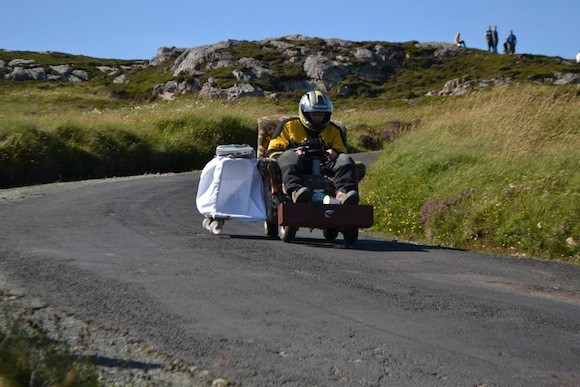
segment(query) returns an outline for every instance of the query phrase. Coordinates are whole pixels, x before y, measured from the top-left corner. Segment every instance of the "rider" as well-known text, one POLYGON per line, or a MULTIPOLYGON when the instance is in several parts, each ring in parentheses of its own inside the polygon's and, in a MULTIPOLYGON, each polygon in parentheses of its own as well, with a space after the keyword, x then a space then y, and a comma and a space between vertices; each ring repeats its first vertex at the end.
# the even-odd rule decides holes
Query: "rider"
POLYGON ((307 161, 304 155, 304 151, 298 147, 307 146, 325 151, 328 162, 320 168, 323 174, 334 178, 337 199, 343 204, 358 204, 359 199, 355 163, 347 153, 340 128, 330 120, 333 109, 332 103, 326 94, 317 90, 307 92, 301 98, 299 104, 299 117, 288 120, 282 123, 282 129, 279 135, 271 140, 266 154, 271 157, 276 158, 282 174, 282 178, 285 189, 295 203, 306 203, 311 201, 311 191, 304 185, 303 176, 307 161))

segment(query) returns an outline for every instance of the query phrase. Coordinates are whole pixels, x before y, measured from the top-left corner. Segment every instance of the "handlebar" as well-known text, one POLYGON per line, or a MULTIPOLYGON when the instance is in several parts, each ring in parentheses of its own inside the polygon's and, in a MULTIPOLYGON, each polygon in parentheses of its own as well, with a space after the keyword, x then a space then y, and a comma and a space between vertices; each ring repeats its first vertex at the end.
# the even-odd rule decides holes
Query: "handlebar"
POLYGON ((297 150, 301 150, 306 158, 310 160, 312 160, 316 159, 320 161, 324 161, 324 162, 328 161, 328 155, 325 150, 321 149, 317 147, 315 148, 308 146, 300 146, 294 149, 297 150))

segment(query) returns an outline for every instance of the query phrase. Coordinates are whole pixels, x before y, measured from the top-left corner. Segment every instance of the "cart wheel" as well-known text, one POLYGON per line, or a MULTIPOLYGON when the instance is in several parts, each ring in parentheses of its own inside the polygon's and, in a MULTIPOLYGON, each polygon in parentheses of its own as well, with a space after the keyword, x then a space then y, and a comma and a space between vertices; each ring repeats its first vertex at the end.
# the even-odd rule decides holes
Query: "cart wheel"
POLYGON ((209 217, 205 217, 202 222, 202 225, 204 229, 209 230, 209 226, 212 220, 213 219, 209 217))
POLYGON ((339 230, 335 228, 329 228, 327 229, 323 229, 323 234, 326 240, 335 240, 337 237, 339 233, 339 230))
POLYGON ((291 242, 294 238, 298 229, 298 227, 284 226, 280 226, 279 229, 279 233, 280 239, 281 239, 285 242, 291 242))
POLYGON ((278 237, 278 225, 265 219, 264 223, 264 227, 266 235, 271 239, 274 239, 278 237))
POLYGON ((221 233, 224 222, 223 220, 214 220, 210 223, 209 228, 209 229, 213 234, 217 235, 221 233))
POLYGON ((344 241, 348 244, 355 244, 358 239, 359 229, 357 228, 344 228, 343 233, 344 241))

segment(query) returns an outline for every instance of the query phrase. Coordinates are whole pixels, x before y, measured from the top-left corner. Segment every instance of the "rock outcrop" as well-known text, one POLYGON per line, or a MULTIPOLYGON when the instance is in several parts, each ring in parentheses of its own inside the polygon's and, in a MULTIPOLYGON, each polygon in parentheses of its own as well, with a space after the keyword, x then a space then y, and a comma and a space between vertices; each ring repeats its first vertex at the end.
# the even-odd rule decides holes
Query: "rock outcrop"
POLYGON ((190 48, 160 47, 150 61, 131 61, 120 66, 121 61, 107 61, 100 65, 88 64, 77 66, 70 64, 42 65, 31 59, 0 60, 0 76, 13 81, 40 81, 81 82, 100 77, 120 88, 137 80, 139 89, 151 90, 150 97, 170 99, 177 95, 195 93, 204 98, 234 99, 249 96, 275 97, 280 94, 317 88, 342 97, 383 95, 397 93, 398 98, 414 98, 422 96, 462 96, 473 90, 479 90, 521 80, 557 85, 572 85, 580 82, 576 63, 559 58, 539 59, 527 54, 514 55, 511 62, 493 60, 482 55, 495 55, 442 42, 412 42, 400 43, 378 42, 356 42, 339 39, 323 39, 297 35, 255 41, 228 40, 209 45, 190 48), (494 68, 490 71, 470 59, 467 55, 479 55, 494 68), (146 68, 152 71, 144 77, 135 76, 139 71, 146 68), (164 79, 163 83, 148 85, 155 77, 164 79), (546 64, 555 66, 548 71, 546 64), (495 74, 485 78, 482 74, 495 74), (530 70, 528 66, 537 66, 530 70))
MULTIPOLYGON (((201 96, 212 98, 235 98, 246 95, 268 95, 272 93, 306 89, 316 87, 325 91, 329 91, 350 79, 372 82, 384 82, 401 66, 404 59, 404 49, 402 45, 390 44, 389 45, 371 44, 363 46, 359 43, 338 39, 330 39, 326 40, 298 35, 291 35, 286 37, 266 39, 258 42, 228 40, 213 44, 177 51, 173 49, 159 48, 157 56, 150 61, 150 65, 168 65, 174 78, 194 77, 203 81, 199 91, 201 96), (216 86, 216 75, 223 79, 229 79, 233 86, 221 87, 216 86), (267 92, 263 87, 268 82, 273 83, 267 92), (172 63, 170 58, 178 56, 172 63), (208 79, 213 78, 213 85, 208 79)), ((166 94, 169 88, 175 90, 172 83, 164 85, 157 85, 154 92, 159 95, 166 94)))
POLYGON ((72 82, 76 83, 88 80, 90 75, 84 70, 80 69, 76 69, 68 65, 49 66, 46 68, 31 63, 28 67, 14 66, 8 65, 9 72, 5 75, 5 79, 16 81, 20 81, 35 80, 40 81, 44 80, 64 82, 72 82))
MULTIPOLYGON (((13 59, 7 63, 0 60, 0 76, 4 75, 4 79, 18 82, 27 81, 44 81, 67 82, 77 83, 90 80, 92 78, 90 73, 93 69, 112 77, 118 77, 124 73, 144 68, 148 65, 143 62, 131 65, 115 67, 105 66, 96 66, 89 69, 65 63, 57 65, 42 65, 31 59, 13 59)), ((118 78, 115 83, 121 82, 118 78)))

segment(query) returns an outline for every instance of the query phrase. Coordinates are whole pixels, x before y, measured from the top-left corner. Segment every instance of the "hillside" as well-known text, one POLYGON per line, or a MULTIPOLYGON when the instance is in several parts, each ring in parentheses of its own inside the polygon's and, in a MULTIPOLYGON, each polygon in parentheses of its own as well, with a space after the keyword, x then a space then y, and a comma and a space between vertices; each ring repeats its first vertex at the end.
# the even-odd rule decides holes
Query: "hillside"
POLYGON ((60 83, 85 83, 106 89, 114 97, 129 99, 148 100, 159 98, 171 98, 178 94, 197 94, 206 98, 236 99, 244 96, 293 97, 308 89, 317 88, 327 91, 335 98, 378 98, 382 100, 410 99, 425 96, 466 94, 469 90, 516 82, 528 82, 563 85, 580 83, 580 66, 574 62, 558 58, 533 55, 498 55, 479 50, 460 48, 448 43, 390 42, 355 42, 336 39, 325 40, 297 35, 259 41, 245 41, 229 40, 210 45, 191 48, 160 47, 153 59, 132 61, 94 58, 49 52, 44 53, 0 51, 0 87, 5 88, 28 81, 60 83))

